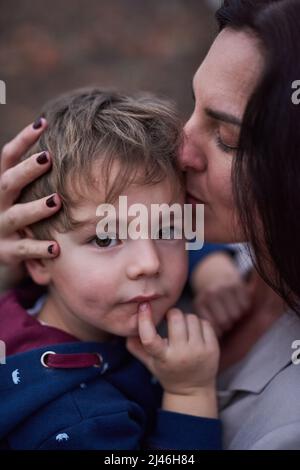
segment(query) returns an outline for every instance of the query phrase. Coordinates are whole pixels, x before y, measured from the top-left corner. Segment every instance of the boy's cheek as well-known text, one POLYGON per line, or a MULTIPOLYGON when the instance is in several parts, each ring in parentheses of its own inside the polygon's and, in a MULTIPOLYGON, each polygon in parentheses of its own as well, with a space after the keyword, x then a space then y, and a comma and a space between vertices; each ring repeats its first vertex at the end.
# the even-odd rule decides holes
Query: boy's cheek
POLYGON ((175 257, 171 258, 172 262, 169 261, 167 269, 165 271, 165 282, 169 287, 168 292, 169 290, 169 298, 172 304, 170 307, 174 306, 181 294, 186 282, 188 273, 188 266, 185 255, 180 257, 175 257))
POLYGON ((108 296, 111 289, 110 284, 106 280, 105 276, 101 273, 93 272, 90 268, 86 268, 83 270, 75 270, 62 273, 57 277, 55 282, 58 286, 66 286, 69 290, 72 286, 72 290, 75 295, 78 294, 86 296, 91 297, 99 296, 99 292, 103 293, 104 291, 108 296))
POLYGON ((179 256, 176 262, 176 258, 174 265, 173 263, 171 264, 172 268, 171 275, 173 278, 175 284, 176 284, 179 295, 178 293, 179 296, 187 280, 188 274, 188 259, 187 252, 185 249, 184 252, 181 252, 181 256, 179 256), (175 280, 174 278, 175 275, 175 280))
POLYGON ((102 270, 99 260, 95 266, 95 262, 89 265, 88 263, 83 266, 77 264, 71 266, 69 265, 59 270, 54 278, 54 282, 59 290, 63 288, 67 291, 71 291, 74 296, 83 298, 92 302, 97 300, 104 292, 107 299, 116 291, 111 287, 118 285, 118 280, 110 276, 108 270, 102 270))
POLYGON ((110 303, 111 297, 110 287, 106 286, 100 285, 93 281, 89 276, 85 277, 75 275, 70 279, 63 277, 56 282, 55 287, 54 295, 58 295, 59 297, 64 299, 64 303, 72 310, 77 311, 81 313, 86 312, 97 312, 103 308, 107 307, 110 303))
POLYGON ((105 293, 106 297, 110 296, 112 289, 112 285, 118 285, 120 279, 116 279, 116 270, 112 271, 112 263, 104 263, 104 260, 97 256, 84 253, 84 256, 74 249, 70 252, 67 248, 64 252, 65 255, 52 264, 51 268, 51 275, 52 281, 58 291, 65 295, 70 291, 78 300, 83 299, 88 300, 91 302, 96 301, 105 293))
POLYGON ((174 261, 183 274, 187 276, 188 270, 188 263, 189 261, 188 252, 186 249, 186 240, 180 240, 180 245, 174 256, 174 261))
POLYGON ((163 254, 164 260, 164 267, 163 271, 167 277, 167 281, 171 287, 171 289, 180 290, 184 286, 187 279, 188 271, 188 253, 185 247, 185 240, 179 240, 174 243, 174 241, 163 254))
POLYGON ((53 261, 51 268, 52 274, 54 278, 63 278, 67 279, 71 281, 76 279, 84 282, 84 280, 89 278, 91 282, 91 280, 99 278, 101 274, 105 271, 105 266, 103 266, 103 263, 98 260, 96 256, 90 256, 82 253, 78 253, 75 249, 70 252, 69 250, 62 251, 62 255, 53 261))

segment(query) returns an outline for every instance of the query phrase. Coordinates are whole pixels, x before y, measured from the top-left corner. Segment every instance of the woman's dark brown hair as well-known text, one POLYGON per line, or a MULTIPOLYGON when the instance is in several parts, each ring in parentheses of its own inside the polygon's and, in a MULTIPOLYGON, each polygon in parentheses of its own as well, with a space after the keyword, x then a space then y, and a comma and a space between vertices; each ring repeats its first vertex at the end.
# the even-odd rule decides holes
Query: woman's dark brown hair
POLYGON ((290 306, 299 312, 300 286, 300 106, 293 103, 292 96, 294 92, 292 86, 293 82, 300 79, 300 0, 227 0, 217 12, 216 16, 220 29, 229 28, 234 30, 248 32, 258 39, 262 53, 265 59, 265 66, 260 80, 248 103, 244 116, 240 137, 239 148, 233 167, 233 187, 242 225, 253 248, 256 258, 255 263, 261 275, 283 298, 290 306))

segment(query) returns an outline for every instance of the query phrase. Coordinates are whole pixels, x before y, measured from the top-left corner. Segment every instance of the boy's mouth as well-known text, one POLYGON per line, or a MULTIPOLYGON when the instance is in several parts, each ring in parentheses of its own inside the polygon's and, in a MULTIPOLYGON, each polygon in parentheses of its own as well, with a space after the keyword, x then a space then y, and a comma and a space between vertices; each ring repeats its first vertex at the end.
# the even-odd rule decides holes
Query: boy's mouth
POLYGON ((134 297, 128 300, 126 303, 132 303, 149 302, 155 300, 162 297, 161 295, 157 294, 153 294, 151 295, 142 295, 134 297))

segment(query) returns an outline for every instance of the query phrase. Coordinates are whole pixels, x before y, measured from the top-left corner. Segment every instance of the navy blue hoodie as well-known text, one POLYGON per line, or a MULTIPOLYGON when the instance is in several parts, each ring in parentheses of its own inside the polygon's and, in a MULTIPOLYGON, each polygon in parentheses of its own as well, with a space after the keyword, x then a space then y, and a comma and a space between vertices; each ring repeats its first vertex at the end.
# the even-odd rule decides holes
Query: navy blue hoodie
POLYGON ((25 311, 32 303, 35 295, 28 291, 10 291, 0 301, 0 339, 6 343, 8 357, 5 364, 0 366, 0 449, 95 450, 178 449, 221 449, 221 433, 219 420, 202 418, 160 410, 162 391, 160 386, 142 364, 128 353, 123 339, 117 338, 107 343, 82 342, 64 332, 52 327, 42 325, 25 311))

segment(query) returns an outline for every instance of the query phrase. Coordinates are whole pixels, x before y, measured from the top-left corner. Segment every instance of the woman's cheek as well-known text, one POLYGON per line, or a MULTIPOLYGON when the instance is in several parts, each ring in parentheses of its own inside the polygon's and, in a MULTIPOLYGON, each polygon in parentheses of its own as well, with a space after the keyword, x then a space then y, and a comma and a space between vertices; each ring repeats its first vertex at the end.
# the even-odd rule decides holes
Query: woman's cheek
POLYGON ((232 167, 232 157, 229 155, 224 156, 223 153, 218 160, 218 164, 213 166, 210 181, 210 187, 213 188, 212 192, 216 201, 228 208, 233 209, 233 198, 231 177, 232 167))

